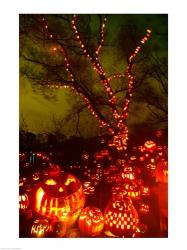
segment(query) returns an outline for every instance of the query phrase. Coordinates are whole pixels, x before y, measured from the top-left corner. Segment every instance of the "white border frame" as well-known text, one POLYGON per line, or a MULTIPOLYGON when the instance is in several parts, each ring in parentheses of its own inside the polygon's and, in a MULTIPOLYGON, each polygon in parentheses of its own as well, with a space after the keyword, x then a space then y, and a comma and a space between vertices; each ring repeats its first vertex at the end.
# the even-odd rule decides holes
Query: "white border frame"
POLYGON ((0 26, 1 36, 0 40, 1 46, 1 95, 0 99, 1 103, 1 142, 0 146, 1 168, 0 193, 1 191, 0 220, 0 249, 5 248, 40 249, 61 249, 65 247, 70 248, 86 249, 105 248, 123 248, 138 249, 179 248, 181 244, 185 245, 186 230, 185 223, 187 209, 185 192, 186 188, 186 165, 184 161, 186 150, 186 105, 186 61, 185 63, 186 55, 186 10, 185 1, 157 0, 125 0, 121 1, 83 0, 36 0, 5 0, 1 5, 0 26), (167 239, 58 239, 19 239, 18 232, 19 228, 18 223, 18 206, 17 202, 18 188, 18 142, 19 92, 19 77, 18 73, 19 65, 19 56, 18 52, 19 44, 18 37, 19 23, 19 13, 119 13, 123 14, 130 13, 165 13, 169 14, 169 238, 167 239))

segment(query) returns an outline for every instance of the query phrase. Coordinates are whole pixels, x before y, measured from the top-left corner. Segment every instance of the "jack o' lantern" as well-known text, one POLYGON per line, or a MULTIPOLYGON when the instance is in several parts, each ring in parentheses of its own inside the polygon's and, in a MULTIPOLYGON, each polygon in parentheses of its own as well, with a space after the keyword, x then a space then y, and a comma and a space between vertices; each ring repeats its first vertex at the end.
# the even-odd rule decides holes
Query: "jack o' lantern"
POLYGON ((22 211, 26 210, 28 208, 29 204, 29 198, 27 194, 25 193, 21 194, 19 196, 19 209, 22 211))
POLYGON ((135 180, 136 179, 135 172, 134 172, 132 167, 124 167, 124 169, 121 175, 121 176, 125 181, 125 179, 128 180, 135 180))
POLYGON ((38 172, 34 172, 36 173, 33 173, 32 178, 34 181, 38 181, 40 177, 40 174, 38 172))
POLYGON ((111 192, 112 190, 112 195, 113 199, 117 200, 120 199, 120 200, 126 197, 127 195, 127 191, 124 186, 120 185, 116 185, 112 187, 111 192))
POLYGON ((45 237, 46 233, 49 232, 50 227, 49 224, 48 220, 44 219, 40 220, 38 219, 34 221, 31 229, 31 236, 34 237, 40 238, 45 237))
POLYGON ((75 222, 84 206, 85 202, 85 197, 82 186, 80 182, 77 178, 70 174, 64 174, 58 176, 47 178, 38 184, 36 189, 35 196, 35 201, 34 208, 36 212, 48 218, 59 221, 67 223, 67 227, 71 225, 75 222))
POLYGON ((139 209, 140 213, 144 214, 148 214, 150 209, 150 206, 147 204, 143 203, 141 204, 139 209))
POLYGON ((49 176, 53 177, 54 176, 59 176, 61 171, 60 167, 58 166, 60 165, 54 164, 50 164, 49 167, 49 171, 48 169, 49 176))
POLYGON ((105 230, 110 232, 115 235, 121 237, 132 237, 133 233, 136 231, 139 221, 138 214, 136 210, 131 201, 130 197, 126 196, 126 197, 120 200, 116 200, 112 199, 109 203, 105 210, 104 214, 105 222, 105 230))
POLYGON ((132 198, 139 198, 140 196, 140 190, 137 184, 133 182, 134 183, 125 183, 124 185, 126 192, 127 190, 127 195, 131 197, 132 198))
POLYGON ((109 168, 109 172, 111 173, 115 173, 119 171, 119 168, 117 166, 113 165, 112 164, 109 168))
POLYGON ((103 155, 99 152, 96 152, 94 155, 95 160, 97 160, 98 161, 103 159, 103 155))
POLYGON ((87 236, 98 236, 102 231, 104 227, 104 218, 102 212, 98 208, 90 206, 89 206, 82 210, 82 211, 79 218, 79 228, 82 233, 87 236))
POLYGON ((152 153, 156 148, 156 143, 152 141, 146 141, 144 144, 145 150, 148 152, 152 153))
POLYGON ((148 186, 142 186, 141 191, 142 196, 149 196, 150 194, 150 187, 148 186))

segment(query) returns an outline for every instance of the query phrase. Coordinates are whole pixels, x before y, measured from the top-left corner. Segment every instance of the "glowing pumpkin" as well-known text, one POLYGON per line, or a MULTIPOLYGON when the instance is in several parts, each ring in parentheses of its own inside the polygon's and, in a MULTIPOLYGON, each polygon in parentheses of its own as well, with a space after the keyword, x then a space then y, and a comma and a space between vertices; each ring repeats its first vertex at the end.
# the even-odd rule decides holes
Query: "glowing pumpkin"
POLYGON ((140 210, 139 208, 140 213, 144 214, 148 214, 150 209, 150 206, 148 204, 142 203, 140 206, 140 210))
POLYGON ((132 203, 131 199, 129 197, 125 197, 127 198, 120 200, 116 200, 112 199, 112 200, 108 205, 105 210, 104 214, 105 222, 105 230, 108 231, 117 236, 124 237, 132 237, 133 233, 136 231, 139 221, 138 214, 132 203))
POLYGON ((141 194, 144 196, 149 196, 150 194, 150 190, 149 186, 143 186, 141 189, 141 194))
POLYGON ((50 164, 49 167, 49 171, 48 169, 49 176, 53 177, 54 176, 59 176, 61 171, 60 167, 58 166, 60 165, 54 164, 50 164))
POLYGON ((132 168, 133 167, 125 167, 121 175, 121 176, 125 181, 125 179, 130 180, 135 180, 136 178, 135 173, 132 168))
POLYGON ((95 187, 90 183, 92 182, 86 181, 83 183, 83 188, 84 194, 88 195, 93 194, 94 194, 95 190, 95 187))
POLYGON ((119 171, 118 167, 114 165, 111 165, 109 168, 109 172, 111 173, 115 173, 119 171))
POLYGON ((144 156, 140 156, 139 159, 140 162, 144 162, 145 161, 145 157, 144 156))
POLYGON ((156 165, 154 164, 147 164, 146 168, 147 168, 149 172, 150 170, 150 173, 154 174, 156 169, 156 165))
POLYGON ((19 196, 19 208, 22 212, 23 211, 28 208, 29 204, 29 198, 27 194, 25 193, 21 194, 19 196))
POLYGON ((120 200, 126 197, 127 195, 127 191, 124 186, 120 185, 115 185, 117 186, 113 186, 112 189, 112 195, 113 199, 118 200, 120 200))
POLYGON ((137 184, 133 182, 134 183, 125 183, 124 185, 126 192, 127 190, 127 195, 131 197, 132 198, 139 198, 140 196, 140 190, 137 184))
POLYGON ((34 181, 38 181, 40 177, 40 174, 38 172, 34 172, 36 173, 33 173, 32 178, 34 181))
POLYGON ((152 141, 146 141, 144 144, 145 149, 147 152, 151 152, 152 153, 156 148, 156 143, 152 141))
POLYGON ((104 218, 102 212, 98 208, 90 206, 89 206, 82 210, 82 211, 79 218, 79 228, 83 235, 90 236, 98 236, 102 231, 104 227, 104 218))
POLYGON ((100 154, 104 157, 109 156, 109 151, 106 149, 104 149, 100 151, 100 154))
POLYGON ((33 237, 42 238, 40 237, 45 237, 47 232, 49 232, 50 227, 49 224, 48 220, 44 219, 40 220, 38 219, 34 221, 31 229, 31 236, 33 237))
POLYGON ((101 153, 97 152, 94 154, 94 158, 97 160, 102 160, 103 159, 103 155, 101 153))
POLYGON ((67 225, 71 225, 75 222, 84 206, 85 202, 85 197, 82 186, 80 182, 77 178, 70 174, 64 174, 62 175, 45 179, 37 185, 35 195, 35 199, 34 210, 38 213, 48 218, 61 221, 67 223, 67 225))

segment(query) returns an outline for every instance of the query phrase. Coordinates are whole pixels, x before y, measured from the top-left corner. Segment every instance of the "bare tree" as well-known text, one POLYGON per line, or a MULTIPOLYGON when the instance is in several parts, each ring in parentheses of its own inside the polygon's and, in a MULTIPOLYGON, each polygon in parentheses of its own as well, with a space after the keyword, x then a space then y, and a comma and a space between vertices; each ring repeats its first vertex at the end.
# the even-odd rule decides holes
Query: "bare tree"
POLYGON ((66 88, 73 92, 81 105, 77 108, 77 123, 76 130, 79 134, 79 113, 86 107, 97 120, 100 126, 113 135, 113 143, 119 150, 123 150, 127 148, 128 131, 126 122, 128 115, 129 105, 135 88, 137 84, 134 71, 135 61, 139 52, 143 47, 150 36, 151 30, 147 29, 145 34, 128 55, 127 62, 123 67, 122 72, 106 72, 105 66, 102 62, 102 56, 101 52, 104 46, 105 32, 107 21, 107 16, 100 15, 92 17, 89 15, 34 15, 28 17, 33 19, 32 32, 27 32, 27 38, 31 44, 29 48, 23 49, 21 56, 27 63, 27 68, 24 72, 30 80, 38 86, 44 95, 51 95, 51 90, 54 91, 57 89, 66 88), (92 28, 91 24, 93 20, 98 23, 98 29, 92 28), (34 69, 33 65, 38 65, 34 69), (114 81, 118 83, 114 85, 114 81))

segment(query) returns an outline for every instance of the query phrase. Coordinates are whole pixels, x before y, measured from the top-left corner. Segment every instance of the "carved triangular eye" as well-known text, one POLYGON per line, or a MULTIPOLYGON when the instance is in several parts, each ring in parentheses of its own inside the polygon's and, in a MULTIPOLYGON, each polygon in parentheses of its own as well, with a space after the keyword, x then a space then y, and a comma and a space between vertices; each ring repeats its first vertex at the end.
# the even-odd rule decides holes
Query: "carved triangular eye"
POLYGON ((71 183, 76 183, 76 179, 72 176, 70 175, 69 174, 65 183, 64 182, 65 186, 67 186, 71 183))
POLYGON ((46 185, 56 185, 57 184, 55 180, 51 179, 47 179, 45 182, 46 185))

